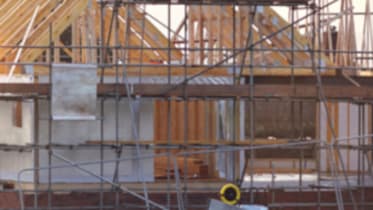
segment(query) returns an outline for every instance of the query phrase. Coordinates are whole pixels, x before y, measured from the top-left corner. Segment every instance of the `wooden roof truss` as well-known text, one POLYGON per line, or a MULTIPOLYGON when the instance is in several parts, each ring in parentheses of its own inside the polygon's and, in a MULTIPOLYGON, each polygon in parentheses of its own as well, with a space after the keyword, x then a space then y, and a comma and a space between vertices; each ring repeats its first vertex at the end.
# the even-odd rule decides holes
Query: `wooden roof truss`
MULTIPOLYGON (((101 12, 100 7, 96 1, 81 0, 77 1, 67 0, 36 0, 32 1, 20 0, 3 0, 0 9, 0 59, 3 63, 0 67, 0 73, 8 73, 12 63, 43 62, 49 62, 98 63, 99 59, 100 40, 105 41, 104 45, 113 47, 106 52, 105 62, 114 64, 119 60, 133 64, 152 63, 163 64, 168 61, 182 63, 186 54, 188 64, 193 65, 198 64, 202 65, 218 63, 226 57, 243 49, 248 46, 246 42, 248 34, 252 34, 252 43, 257 42, 265 37, 272 36, 255 46, 255 52, 253 56, 253 64, 266 74, 272 74, 279 68, 287 68, 283 74, 289 74, 289 67, 293 65, 298 66, 296 70, 305 70, 310 73, 311 57, 308 51, 310 42, 295 29, 293 42, 290 28, 273 36, 271 35, 289 24, 270 7, 258 6, 255 15, 251 19, 249 7, 243 6, 188 6, 188 37, 183 41, 188 43, 189 50, 185 53, 182 48, 168 39, 166 35, 147 18, 146 13, 135 4, 119 6, 115 20, 119 21, 112 23, 114 11, 113 4, 108 4, 104 7, 103 22, 103 37, 101 37, 101 12), (292 42, 295 50, 305 50, 294 53, 280 50, 292 48, 292 42), (131 49, 126 52, 122 50, 116 50, 115 45, 131 49), (55 47, 52 52, 47 51, 51 40, 55 47), (23 41, 25 48, 20 52, 19 47, 23 41), (25 38, 27 27, 31 27, 29 33, 25 38), (35 17, 31 22, 31 17, 35 13, 35 17), (250 19, 254 23, 249 23, 250 19)), ((242 53, 233 60, 227 60, 227 64, 233 63, 240 64, 245 57, 245 64, 250 63, 250 57, 242 53)), ((331 62, 322 54, 322 61, 325 65, 332 66, 331 62)), ((16 73, 22 73, 22 66, 17 64, 16 73)), ((243 73, 248 74, 247 68, 243 73)))

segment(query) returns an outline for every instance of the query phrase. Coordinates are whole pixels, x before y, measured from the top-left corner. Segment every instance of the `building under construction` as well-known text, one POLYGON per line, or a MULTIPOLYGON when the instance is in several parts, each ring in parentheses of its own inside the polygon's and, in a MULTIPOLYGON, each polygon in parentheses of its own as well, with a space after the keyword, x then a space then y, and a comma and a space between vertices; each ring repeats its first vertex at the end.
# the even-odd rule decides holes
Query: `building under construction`
POLYGON ((218 209, 220 199, 234 208, 241 209, 255 204, 267 209, 300 210, 373 210, 373 157, 372 150, 373 114, 372 110, 373 92, 373 7, 371 0, 169 0, 0 0, 0 209, 96 209, 218 209), (238 189, 231 200, 220 189, 228 183, 238 189))

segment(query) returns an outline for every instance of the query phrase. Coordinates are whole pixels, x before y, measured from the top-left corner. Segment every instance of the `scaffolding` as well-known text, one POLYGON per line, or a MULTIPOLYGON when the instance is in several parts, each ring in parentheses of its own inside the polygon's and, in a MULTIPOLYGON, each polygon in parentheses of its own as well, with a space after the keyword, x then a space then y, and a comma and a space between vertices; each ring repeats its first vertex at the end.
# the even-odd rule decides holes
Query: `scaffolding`
POLYGON ((334 0, 243 0, 237 1, 215 0, 138 1, 110 0, 0 0, 0 104, 11 117, 9 133, 0 138, 1 159, 6 159, 0 165, 0 178, 18 183, 14 188, 0 193, 17 192, 17 205, 0 207, 10 209, 206 209, 210 198, 218 198, 219 189, 225 182, 236 183, 242 191, 241 204, 263 204, 272 209, 372 209, 372 111, 371 102, 373 98, 372 75, 373 34, 370 1, 334 0), (22 166, 13 168, 19 159, 22 166), (18 134, 23 129, 29 129, 26 133, 18 134))

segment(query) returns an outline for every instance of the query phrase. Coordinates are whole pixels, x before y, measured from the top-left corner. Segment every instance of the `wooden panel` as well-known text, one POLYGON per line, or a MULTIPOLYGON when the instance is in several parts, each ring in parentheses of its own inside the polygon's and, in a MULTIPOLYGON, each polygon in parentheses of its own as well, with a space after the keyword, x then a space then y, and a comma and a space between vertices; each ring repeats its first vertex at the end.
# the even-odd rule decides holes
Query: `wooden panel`
MULTIPOLYGON (((206 111, 205 106, 208 102, 203 101, 199 100, 195 100, 186 102, 188 107, 188 114, 187 118, 188 122, 188 139, 206 141, 206 131, 210 128, 207 128, 206 119, 206 111)), ((185 109, 185 102, 178 102, 173 100, 170 104, 171 106, 171 121, 170 125, 171 131, 171 138, 173 141, 184 142, 184 127, 185 115, 184 117, 185 109)), ((161 140, 162 141, 167 140, 167 130, 168 124, 167 120, 168 118, 167 103, 169 102, 162 100, 156 100, 154 107, 155 109, 154 122, 156 126, 154 127, 157 140, 161 140)), ((212 114, 209 116, 212 117, 212 114)))
POLYGON ((183 103, 187 103, 187 111, 188 115, 185 116, 188 123, 187 128, 187 134, 188 140, 191 139, 196 139, 196 122, 196 116, 195 101, 187 101, 183 103))
POLYGON ((184 103, 179 101, 177 102, 176 103, 177 109, 177 113, 175 117, 176 117, 177 125, 177 138, 178 142, 182 142, 184 141, 185 123, 184 118, 185 112, 184 103))
POLYGON ((23 119, 22 115, 23 117, 22 105, 23 105, 21 101, 20 101, 13 103, 13 125, 16 127, 22 128, 23 123, 23 119))
POLYGON ((170 101, 172 102, 166 102, 169 103, 171 107, 170 106, 171 111, 170 122, 170 127, 171 139, 173 139, 178 140, 177 135, 177 127, 179 123, 177 117, 177 102, 174 100, 170 101))
MULTIPOLYGON (((215 132, 215 110, 211 109, 209 113, 206 113, 206 107, 211 106, 212 102, 209 101, 195 100, 185 102, 181 102, 173 100, 170 104, 171 105, 170 112, 171 116, 170 117, 171 122, 169 126, 168 121, 168 108, 167 106, 168 102, 164 100, 156 100, 154 107, 155 108, 154 123, 155 143, 158 144, 162 143, 167 144, 168 140, 167 135, 168 125, 171 130, 171 144, 177 144, 184 145, 185 132, 187 132, 187 142, 191 145, 195 144, 198 145, 206 145, 217 142, 213 139, 216 135, 211 135, 211 133, 215 132), (187 130, 185 128, 185 120, 187 120, 187 130), (186 107, 188 115, 185 116, 186 107), (211 136, 206 138, 208 132, 211 136), (205 123, 209 120, 209 124, 205 123)), ((189 162, 191 158, 201 161, 202 163, 197 165, 193 164, 188 165, 188 176, 195 174, 202 176, 199 171, 208 168, 201 165, 205 164, 213 166, 216 159, 212 156, 206 160, 206 155, 193 155, 192 157, 188 157, 187 160, 189 162)), ((161 161, 167 161, 167 159, 157 159, 155 162, 157 176, 164 177, 166 171, 164 167, 165 163, 161 161), (160 165, 164 166, 160 167, 160 165)), ((215 172, 208 172, 216 169, 209 167, 207 174, 204 172, 203 177, 208 176, 208 173, 211 177, 215 175, 215 172)), ((180 152, 180 150, 176 149, 171 151, 174 153, 180 152)), ((167 150, 159 150, 158 148, 157 152, 164 152, 167 150)), ((182 169, 184 165, 183 163, 179 165, 182 169)))

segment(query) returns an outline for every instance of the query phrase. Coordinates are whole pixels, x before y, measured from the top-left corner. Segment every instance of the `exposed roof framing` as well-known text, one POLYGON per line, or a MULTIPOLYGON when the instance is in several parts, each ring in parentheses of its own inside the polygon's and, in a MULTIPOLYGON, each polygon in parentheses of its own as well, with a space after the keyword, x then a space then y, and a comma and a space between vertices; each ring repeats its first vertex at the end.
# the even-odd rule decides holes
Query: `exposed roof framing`
MULTIPOLYGON (((63 51, 70 56, 77 56, 72 60, 75 62, 97 62, 97 57, 88 59, 87 55, 95 49, 84 49, 80 51, 81 55, 77 55, 78 50, 70 49, 61 42, 60 37, 63 32, 70 26, 75 26, 74 31, 75 37, 73 43, 84 47, 85 46, 97 47, 100 34, 100 8, 94 0, 91 8, 88 4, 88 0, 70 1, 51 0, 19 1, 7 0, 0 8, 4 13, 0 13, 0 45, 3 46, 0 50, 0 60, 12 62, 17 52, 17 48, 10 46, 16 46, 22 38, 31 16, 36 6, 40 6, 40 9, 35 19, 35 23, 26 41, 26 46, 34 46, 24 50, 20 58, 20 62, 33 62, 41 56, 50 42, 50 37, 49 32, 51 27, 53 35, 53 40, 56 46, 62 47, 63 51), (96 40, 87 40, 92 36, 96 37, 96 40), (89 24, 94 26, 90 29, 89 24)), ((165 35, 156 28, 135 5, 130 5, 131 12, 127 13, 125 7, 121 6, 117 17, 119 22, 118 32, 119 32, 119 43, 115 43, 114 32, 110 40, 109 46, 119 45, 127 46, 125 34, 127 29, 126 22, 131 22, 128 47, 143 47, 143 58, 142 62, 148 63, 152 61, 167 60, 168 56, 168 50, 154 50, 150 48, 162 48, 167 49, 169 42, 165 35)), ((105 22, 104 32, 107 36, 111 19, 113 15, 113 9, 111 5, 107 5, 104 9, 104 24, 105 22)), ((182 55, 179 50, 175 49, 171 51, 171 60, 181 60, 182 55)), ((138 50, 130 50, 130 58, 135 59, 140 59, 140 49, 138 50)), ((5 73, 9 70, 7 66, 1 66, 1 72, 5 73)), ((170 42, 171 48, 176 47, 170 42)), ((55 58, 54 62, 58 62, 55 58)))
MULTIPOLYGON (((142 4, 146 3, 153 4, 169 4, 167 3, 176 4, 202 4, 206 5, 213 4, 226 4, 233 5, 231 4, 250 5, 281 5, 285 6, 296 5, 305 5, 309 4, 309 0, 130 0, 132 1, 124 0, 120 0, 121 2, 126 3, 142 4)), ((102 0, 103 2, 107 2, 111 3, 115 1, 116 0, 102 0)))
MULTIPOLYGON (((14 61, 18 50, 17 46, 22 40, 36 6, 40 7, 29 35, 26 39, 25 47, 19 59, 20 63, 32 62, 43 59, 52 59, 56 63, 60 62, 61 53, 71 58, 72 63, 98 63, 98 56, 99 40, 105 41, 104 45, 111 48, 106 63, 116 64, 115 58, 123 58, 128 64, 160 64, 153 70, 149 69, 145 70, 145 74, 155 75, 180 74, 186 69, 189 75, 198 73, 197 68, 188 66, 167 68, 163 63, 169 61, 176 61, 180 64, 184 63, 184 58, 187 54, 188 65, 214 65, 226 58, 222 51, 230 53, 241 50, 247 46, 246 42, 248 34, 252 34, 253 42, 257 42, 289 25, 285 20, 270 7, 266 6, 258 6, 255 15, 251 18, 250 7, 226 5, 214 6, 188 6, 187 32, 188 36, 185 41, 190 49, 183 53, 183 47, 173 42, 155 25, 148 19, 147 14, 136 5, 120 4, 116 17, 119 23, 111 24, 114 16, 114 4, 105 4, 103 19, 104 26, 103 31, 104 37, 101 37, 101 12, 99 3, 93 0, 91 5, 87 0, 47 0, 24 1, 20 0, 3 0, 0 11, 0 60, 10 63, 14 61), (71 43, 65 43, 61 38, 62 34, 71 26, 71 43), (45 54, 50 41, 54 41, 54 59, 45 54), (115 50, 118 46, 129 49, 126 58, 123 51, 115 50), (50 30, 54 33, 50 37, 50 30), (110 33, 112 37, 107 37, 110 33)), ((281 75, 290 73, 290 66, 296 65, 295 74, 311 74, 311 55, 306 51, 293 53, 280 51, 279 49, 292 49, 292 44, 290 28, 282 32, 263 41, 259 47, 270 50, 268 51, 254 52, 253 61, 255 74, 281 75), (275 73, 278 69, 282 69, 280 73, 275 73), (267 68, 262 63, 272 68, 267 68)), ((294 50, 308 50, 310 42, 296 30, 294 30, 294 50)), ((224 76, 233 74, 224 68, 221 72, 218 67, 212 71, 203 75, 210 75, 224 76)), ((326 56, 321 54, 321 64, 329 68, 334 66, 326 56)), ((243 53, 235 58, 237 64, 241 63, 244 57, 246 65, 250 63, 250 56, 243 56, 243 53)), ((8 73, 10 67, 4 63, 0 68, 0 73, 8 73)), ((36 68, 35 73, 45 72, 45 68, 36 68)), ((249 74, 250 70, 246 68, 241 72, 245 75, 249 74)), ((132 68, 133 73, 139 72, 140 68, 132 68)), ((15 73, 22 73, 19 65, 15 73)), ((229 60, 223 64, 232 64, 232 60, 229 60)), ((276 1, 281 3, 294 1, 276 1)), ((141 66, 141 70, 147 68, 141 66)), ((109 67, 108 72, 112 72, 109 67)))
MULTIPOLYGON (((312 64, 311 55, 309 51, 311 44, 299 31, 294 30, 294 37, 292 37, 292 31, 290 27, 282 32, 276 33, 291 24, 286 21, 276 12, 270 7, 258 6, 255 12, 255 16, 251 17, 252 13, 249 7, 241 6, 238 9, 231 6, 189 6, 189 12, 191 17, 190 24, 191 32, 189 33, 190 43, 193 47, 205 48, 204 40, 208 40, 208 49, 215 48, 217 52, 219 48, 224 48, 231 51, 235 50, 239 50, 248 46, 246 42, 248 34, 252 34, 252 43, 255 43, 267 37, 271 37, 266 39, 254 47, 254 58, 253 63, 256 65, 266 64, 266 66, 289 66, 293 65, 311 68, 312 64), (249 29, 249 21, 254 21, 249 29), (295 50, 294 54, 290 53, 291 48, 295 50), (280 51, 284 49, 288 51, 280 51)), ((191 63, 196 63, 203 64, 207 58, 210 64, 223 59, 222 55, 214 56, 214 61, 210 57, 215 52, 204 50, 192 52, 189 58, 191 63)), ((333 66, 332 62, 324 55, 321 55, 321 62, 323 66, 333 66)), ((237 56, 237 63, 241 63, 243 57, 241 52, 241 55, 237 56)), ((250 56, 246 56, 246 63, 250 63, 250 56)))

